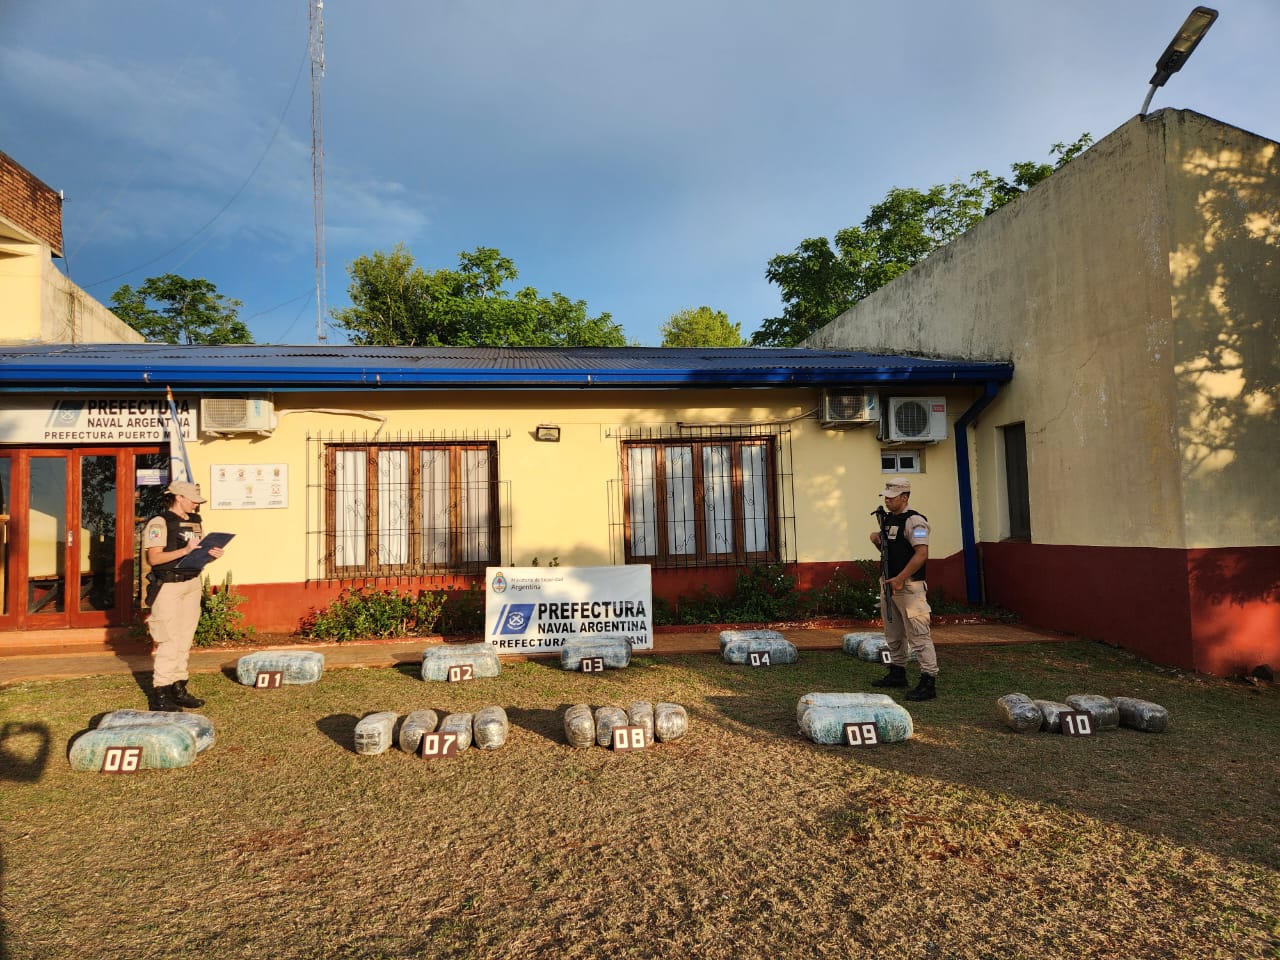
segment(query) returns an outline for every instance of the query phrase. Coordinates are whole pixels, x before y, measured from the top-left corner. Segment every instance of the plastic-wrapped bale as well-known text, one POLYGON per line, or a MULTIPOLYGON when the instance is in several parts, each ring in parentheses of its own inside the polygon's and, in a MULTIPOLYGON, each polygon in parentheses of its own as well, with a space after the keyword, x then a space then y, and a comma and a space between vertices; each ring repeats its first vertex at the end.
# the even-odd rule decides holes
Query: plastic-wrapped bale
POLYGON ((239 657, 236 669, 238 682, 244 685, 254 686, 259 673, 280 672, 282 684, 293 685, 313 684, 320 680, 324 666, 324 654, 316 651, 259 651, 239 657))
POLYGON ((873 632, 851 632, 843 635, 842 640, 842 649, 844 653, 872 662, 881 662, 880 651, 888 648, 883 633, 873 632))
POLYGON ((785 639, 780 632, 769 629, 750 629, 746 630, 729 630, 721 631, 719 635, 719 646, 722 654, 729 644, 741 641, 784 641, 785 639))
POLYGON ((424 681, 448 681, 450 668, 470 666, 474 679, 498 677, 501 669, 497 651, 486 642, 462 644, 443 644, 427 647, 423 652, 421 676, 424 681))
POLYGON ((189 712, 141 711, 129 709, 123 709, 108 713, 102 717, 98 725, 98 729, 126 726, 139 726, 177 724, 189 730, 195 738, 197 752, 203 752, 215 743, 215 732, 211 721, 203 715, 189 712))
POLYGON ((434 732, 438 724, 438 714, 432 709, 423 709, 410 712, 400 727, 398 735, 398 744, 400 749, 406 753, 417 754, 420 750, 422 738, 427 734, 434 732))
POLYGON ((873 723, 876 729, 877 739, 882 743, 904 742, 913 736, 913 722, 908 712, 886 694, 860 693, 821 693, 807 694, 800 699, 797 708, 798 724, 802 733, 813 742, 828 745, 845 743, 844 727, 849 723, 873 723))
POLYGON ((473 741, 476 747, 482 750, 495 750, 501 748, 505 743, 509 733, 509 721, 505 711, 501 706, 493 705, 481 709, 475 713, 473 720, 473 741))
MULTIPOLYGON (((868 662, 883 663, 882 653, 889 650, 887 641, 883 633, 853 633, 844 635, 846 638, 851 637, 862 638, 854 649, 845 646, 845 652, 854 654, 860 659, 868 662)), ((917 656, 914 650, 908 649, 908 662, 917 662, 917 656)), ((853 641, 847 641, 850 645, 853 641)))
POLYGON ((471 747, 473 734, 473 713, 458 713, 447 715, 440 725, 437 732, 444 734, 454 734, 457 739, 458 750, 463 751, 471 747))
POLYGON ((1127 697, 1115 697, 1113 701, 1117 709, 1121 726, 1145 732, 1161 733, 1167 729, 1169 717, 1167 709, 1160 705, 1140 699, 1127 697))
POLYGON ((385 711, 369 714, 357 722, 354 733, 355 752, 360 755, 368 756, 380 754, 388 750, 393 741, 393 732, 398 716, 394 711, 385 711))
MULTIPOLYGON (((772 637, 730 640, 722 649, 722 657, 725 662, 737 665, 745 665, 750 663, 753 654, 768 655, 770 665, 782 665, 793 664, 798 661, 798 651, 795 645, 777 633, 772 637)), ((757 631, 761 633, 768 633, 771 631, 757 631)))
POLYGON ((1095 731, 1110 730, 1118 729, 1120 719, 1118 709, 1115 702, 1111 698, 1092 694, 1074 694, 1066 697, 1066 702, 1072 709, 1084 712, 1089 714, 1095 731))
POLYGON ((1046 732, 1061 733, 1061 713, 1074 710, 1069 705, 1060 702, 1035 699, 1034 704, 1041 710, 1042 718, 1041 729, 1046 732))
POLYGON ((589 639, 567 640, 561 650, 561 665, 564 670, 573 671, 581 671, 583 661, 600 659, 602 667, 613 669, 622 669, 629 665, 632 654, 632 644, 622 636, 602 636, 589 639))
POLYGON ((619 707, 610 705, 599 707, 595 712, 595 732, 597 745, 607 747, 612 744, 613 730, 617 727, 629 725, 629 719, 626 711, 619 707))
POLYGON ((629 725, 642 727, 644 733, 646 746, 654 744, 654 708, 652 703, 645 701, 631 703, 626 710, 628 717, 629 725))
POLYGON ((1019 733, 1039 732, 1043 723, 1043 714, 1032 698, 1020 693, 1012 693, 997 699, 997 705, 1000 716, 1005 725, 1019 733))
POLYGON ((684 707, 678 704, 665 702, 659 702, 654 709, 654 731, 655 739, 660 742, 669 742, 679 739, 685 735, 688 729, 688 716, 684 707))
POLYGON ((566 739, 570 746, 577 748, 585 748, 593 746, 595 742, 595 721, 590 706, 586 704, 575 704, 566 709, 564 716, 564 727, 566 739))
POLYGON ((188 766, 194 762, 198 753, 194 734, 186 727, 176 724, 140 724, 127 726, 99 727, 88 731, 76 739, 69 750, 69 761, 74 771, 101 771, 108 751, 113 748, 141 748, 138 769, 168 769, 188 766))

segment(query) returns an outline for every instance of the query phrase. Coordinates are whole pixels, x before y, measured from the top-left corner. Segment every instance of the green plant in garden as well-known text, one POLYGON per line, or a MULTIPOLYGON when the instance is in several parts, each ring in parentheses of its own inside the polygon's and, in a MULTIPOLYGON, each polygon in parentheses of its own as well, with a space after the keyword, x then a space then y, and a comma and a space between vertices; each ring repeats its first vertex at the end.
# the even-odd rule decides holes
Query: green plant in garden
POLYGON ((304 624, 303 633, 316 638, 341 642, 356 639, 420 636, 434 633, 445 604, 445 595, 441 592, 424 590, 415 595, 406 591, 370 589, 362 585, 345 591, 324 610, 315 612, 304 624))
POLYGON ((859 573, 854 577, 838 566, 828 583, 807 593, 806 606, 808 615, 817 617, 826 616, 841 616, 856 619, 873 619, 879 615, 879 565, 873 561, 855 561, 855 566, 859 573))
POLYGON ((446 588, 437 594, 442 598, 443 607, 437 626, 440 633, 453 636, 484 633, 485 602, 485 588, 482 582, 473 580, 466 587, 454 586, 446 588))
POLYGON ((254 632, 254 627, 241 628, 244 616, 237 608, 247 599, 232 588, 232 574, 228 573, 219 587, 213 587, 208 577, 202 578, 201 593, 201 613, 194 639, 195 646, 204 647, 236 642, 242 640, 254 632))

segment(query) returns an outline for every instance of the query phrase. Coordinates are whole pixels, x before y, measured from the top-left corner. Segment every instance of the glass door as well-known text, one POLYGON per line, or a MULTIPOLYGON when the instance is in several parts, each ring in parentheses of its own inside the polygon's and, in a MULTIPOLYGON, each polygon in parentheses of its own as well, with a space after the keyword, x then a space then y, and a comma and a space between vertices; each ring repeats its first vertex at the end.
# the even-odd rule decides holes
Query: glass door
POLYGON ((28 618, 53 616, 65 621, 67 611, 68 581, 73 571, 68 569, 68 560, 75 541, 69 541, 68 505, 70 461, 67 453, 55 452, 31 456, 28 460, 28 479, 25 503, 25 566, 26 572, 25 613, 28 618))
MULTIPOLYGON (((123 625, 131 619, 137 587, 135 504, 150 508, 154 496, 145 496, 135 503, 135 466, 161 456, 153 450, 134 448, 88 448, 84 449, 18 448, 0 452, 0 629, 39 629, 123 625)), ((150 470, 148 495, 162 483, 157 470, 150 470)))

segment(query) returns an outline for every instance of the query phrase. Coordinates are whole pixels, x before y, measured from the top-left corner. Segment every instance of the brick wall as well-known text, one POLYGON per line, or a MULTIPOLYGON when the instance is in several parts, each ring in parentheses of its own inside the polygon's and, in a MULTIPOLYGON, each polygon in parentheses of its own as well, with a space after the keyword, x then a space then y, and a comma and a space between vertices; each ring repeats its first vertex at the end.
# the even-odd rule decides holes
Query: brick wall
POLYGON ((57 192, 43 183, 5 154, 0 151, 0 215, 9 221, 51 247, 56 255, 62 255, 61 201, 57 192))

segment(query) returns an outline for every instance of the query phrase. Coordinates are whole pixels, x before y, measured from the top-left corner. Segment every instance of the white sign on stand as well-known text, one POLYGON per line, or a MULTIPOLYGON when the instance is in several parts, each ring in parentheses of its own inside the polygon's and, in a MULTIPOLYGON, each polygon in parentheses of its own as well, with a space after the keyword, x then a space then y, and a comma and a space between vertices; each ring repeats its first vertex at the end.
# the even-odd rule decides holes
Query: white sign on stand
POLYGON ((567 641, 620 637, 628 641, 633 649, 648 650, 653 648, 651 568, 645 564, 601 567, 527 567, 486 569, 486 588, 485 638, 500 653, 551 653, 560 650, 567 641))

